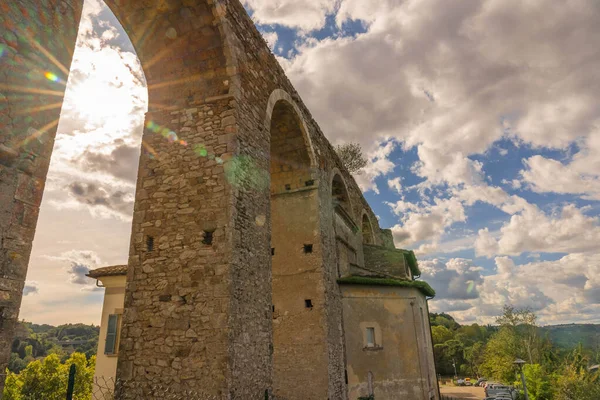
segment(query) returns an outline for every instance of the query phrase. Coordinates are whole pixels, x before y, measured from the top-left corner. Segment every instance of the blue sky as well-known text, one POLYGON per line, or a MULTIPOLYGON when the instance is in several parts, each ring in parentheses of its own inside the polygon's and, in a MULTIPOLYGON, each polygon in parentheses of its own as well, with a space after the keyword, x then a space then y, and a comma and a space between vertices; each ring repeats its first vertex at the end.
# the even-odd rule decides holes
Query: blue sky
MULTIPOLYGON (((360 142, 371 163, 356 178, 383 227, 392 229, 397 246, 416 250, 425 279, 439 292, 431 310, 449 312, 462 322, 491 322, 505 303, 534 309, 543 323, 600 322, 600 105, 600 56, 595 45, 600 42, 600 6, 593 0, 574 0, 565 5, 545 0, 491 0, 455 3, 433 0, 244 0, 244 5, 331 143, 360 142)), ((101 293, 81 277, 81 264, 89 268, 126 262, 136 167, 146 98, 141 66, 125 33, 105 5, 99 0, 87 0, 34 247, 22 316, 35 322, 98 321, 101 293), (89 305, 55 311, 49 299, 58 292, 89 305)))

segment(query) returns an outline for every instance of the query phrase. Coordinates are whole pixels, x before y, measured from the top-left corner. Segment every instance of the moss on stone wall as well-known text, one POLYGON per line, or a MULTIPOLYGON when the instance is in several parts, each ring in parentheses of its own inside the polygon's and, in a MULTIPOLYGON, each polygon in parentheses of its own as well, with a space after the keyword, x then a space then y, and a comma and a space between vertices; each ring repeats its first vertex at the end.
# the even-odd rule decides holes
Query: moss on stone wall
POLYGON ((421 274, 416 257, 413 251, 400 249, 393 249, 380 246, 363 244, 365 262, 365 266, 370 269, 379 271, 388 275, 400 278, 408 278, 406 267, 410 270, 413 277, 421 276, 421 274))
POLYGON ((387 286, 409 287, 418 289, 425 295, 431 297, 435 297, 435 291, 426 281, 416 281, 400 280, 384 278, 375 278, 367 277, 349 276, 351 277, 340 278, 336 281, 340 284, 368 285, 387 286))
POLYGON ((405 255, 405 258, 407 262, 413 276, 420 276, 421 274, 416 257, 413 251, 411 250, 403 250, 405 255))

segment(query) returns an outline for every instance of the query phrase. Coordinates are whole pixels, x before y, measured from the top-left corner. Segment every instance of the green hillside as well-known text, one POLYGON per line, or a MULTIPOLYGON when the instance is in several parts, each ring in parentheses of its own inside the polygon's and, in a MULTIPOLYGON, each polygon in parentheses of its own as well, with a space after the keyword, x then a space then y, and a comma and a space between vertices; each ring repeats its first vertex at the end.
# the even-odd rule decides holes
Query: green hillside
POLYGON ((581 344, 584 348, 591 349, 596 349, 600 348, 600 324, 569 324, 565 325, 555 325, 542 327, 541 330, 544 334, 547 334, 552 343, 557 347, 564 349, 572 349, 581 344))
POLYGON ((11 356, 8 369, 12 372, 18 373, 32 361, 43 358, 51 354, 56 354, 63 362, 74 352, 84 353, 88 359, 96 353, 98 344, 99 326, 80 324, 66 324, 58 326, 53 326, 45 324, 41 325, 23 321, 19 323, 11 348, 11 356))

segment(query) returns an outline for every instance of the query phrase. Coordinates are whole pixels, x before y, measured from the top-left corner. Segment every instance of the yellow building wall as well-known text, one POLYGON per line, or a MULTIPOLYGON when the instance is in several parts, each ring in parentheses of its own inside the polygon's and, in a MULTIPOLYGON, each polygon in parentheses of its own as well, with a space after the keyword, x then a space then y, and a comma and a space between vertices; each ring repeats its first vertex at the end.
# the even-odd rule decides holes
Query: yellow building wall
POLYGON ((438 392, 426 300, 424 295, 414 288, 353 285, 340 285, 343 298, 343 308, 349 399, 354 400, 361 396, 367 396, 372 392, 376 400, 394 400, 398 399, 417 400, 438 400, 438 392), (367 347, 366 327, 374 327, 376 347, 367 347))
MULTIPOLYGON (((123 314, 126 280, 126 276, 113 276, 103 277, 99 279, 100 283, 106 287, 105 291, 100 328, 94 382, 105 390, 106 388, 113 389, 115 381, 118 355, 105 355, 105 345, 109 314, 123 314)), ((120 336, 120 326, 121 322, 119 319, 119 325, 118 336, 120 336)), ((118 349, 118 340, 115 347, 118 349)))

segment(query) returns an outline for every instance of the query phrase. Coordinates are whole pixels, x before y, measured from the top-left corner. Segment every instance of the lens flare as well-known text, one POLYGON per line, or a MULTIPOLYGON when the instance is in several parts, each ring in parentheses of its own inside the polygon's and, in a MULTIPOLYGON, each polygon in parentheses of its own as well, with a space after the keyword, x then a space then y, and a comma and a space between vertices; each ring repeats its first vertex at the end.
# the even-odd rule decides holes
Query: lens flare
POLYGON ((475 282, 473 281, 468 281, 467 284, 468 284, 467 287, 467 293, 471 293, 474 289, 475 285, 475 282))
POLYGON ((43 75, 50 81, 55 82, 59 82, 60 78, 56 75, 53 73, 48 71, 43 75))
POLYGON ((259 166, 257 162, 252 158, 248 156, 237 156, 224 165, 226 178, 231 185, 243 190, 264 190, 269 187, 269 172, 259 166))
POLYGON ((198 156, 203 157, 205 157, 209 154, 204 146, 205 145, 198 144, 194 146, 194 151, 198 156))
POLYGON ((266 216, 264 215, 259 215, 255 217, 255 222, 257 226, 262 227, 265 225, 266 221, 266 216))

